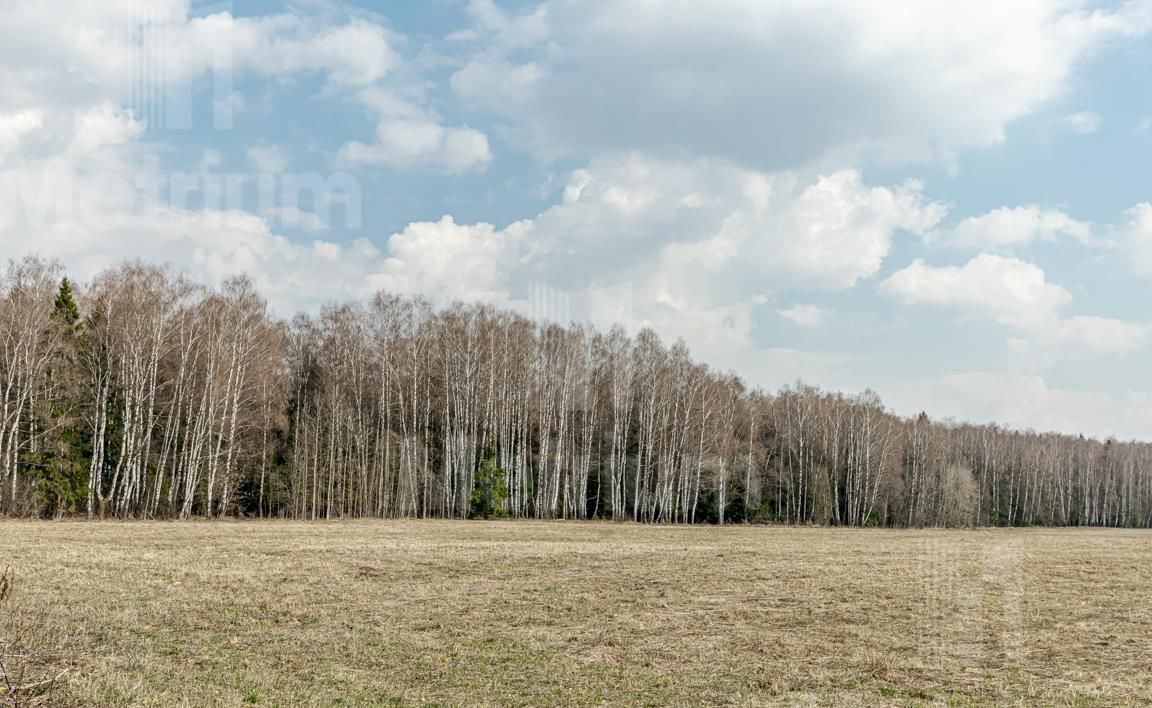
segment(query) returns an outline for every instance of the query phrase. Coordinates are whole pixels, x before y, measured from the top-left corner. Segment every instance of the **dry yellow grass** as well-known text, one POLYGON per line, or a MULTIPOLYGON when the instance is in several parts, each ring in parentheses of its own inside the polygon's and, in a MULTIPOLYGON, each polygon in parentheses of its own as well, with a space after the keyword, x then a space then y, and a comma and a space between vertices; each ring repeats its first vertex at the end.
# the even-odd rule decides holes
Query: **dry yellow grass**
POLYGON ((65 692, 82 705, 751 705, 954 704, 1131 705, 1152 703, 1152 533, 1110 530, 903 531, 765 528, 699 528, 530 522, 196 523, 62 523, 0 522, 0 564, 16 569, 26 604, 48 609, 53 625, 64 631, 73 667, 65 692))

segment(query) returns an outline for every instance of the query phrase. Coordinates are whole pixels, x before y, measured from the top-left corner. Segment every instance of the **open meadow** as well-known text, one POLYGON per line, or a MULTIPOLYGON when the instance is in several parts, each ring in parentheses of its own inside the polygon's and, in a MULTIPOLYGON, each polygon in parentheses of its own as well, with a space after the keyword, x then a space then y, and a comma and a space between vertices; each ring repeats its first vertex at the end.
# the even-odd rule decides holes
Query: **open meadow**
POLYGON ((0 522, 0 564, 16 572, 13 602, 41 624, 36 641, 51 644, 48 663, 27 675, 65 675, 49 704, 114 706, 297 705, 1005 705, 1132 705, 1152 703, 1152 533, 1120 530, 1041 530, 909 531, 747 527, 667 527, 589 523, 379 521, 326 523, 252 522, 152 523, 0 522))

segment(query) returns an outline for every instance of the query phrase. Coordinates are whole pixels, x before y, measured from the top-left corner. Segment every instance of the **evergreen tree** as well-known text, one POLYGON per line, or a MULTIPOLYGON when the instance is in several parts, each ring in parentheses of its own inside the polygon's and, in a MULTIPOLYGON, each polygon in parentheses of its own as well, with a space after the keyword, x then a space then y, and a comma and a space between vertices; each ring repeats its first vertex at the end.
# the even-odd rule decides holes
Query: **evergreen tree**
POLYGON ((54 305, 52 317, 56 320, 75 330, 79 325, 81 318, 80 312, 75 300, 71 284, 68 278, 63 278, 54 305))
POLYGON ((470 518, 502 518, 505 514, 504 504, 508 495, 505 472, 496 465, 494 454, 484 458, 475 474, 474 488, 471 493, 471 499, 470 518))
POLYGON ((45 431, 43 445, 27 455, 27 462, 30 468, 38 472, 41 510, 45 516, 59 516, 78 512, 86 498, 88 482, 88 460, 91 453, 90 433, 83 419, 83 376, 80 366, 80 358, 84 344, 83 322, 70 281, 65 277, 59 287, 51 317, 49 336, 60 337, 59 353, 48 370, 49 390, 53 395, 43 401, 38 412, 41 428, 45 431))

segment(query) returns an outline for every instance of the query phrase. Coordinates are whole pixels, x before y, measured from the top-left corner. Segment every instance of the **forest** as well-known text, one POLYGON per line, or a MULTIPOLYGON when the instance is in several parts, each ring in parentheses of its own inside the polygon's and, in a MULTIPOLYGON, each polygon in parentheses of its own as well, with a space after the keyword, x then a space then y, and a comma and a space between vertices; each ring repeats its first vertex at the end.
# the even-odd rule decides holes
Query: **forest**
POLYGON ((694 361, 683 342, 667 345, 651 332, 538 322, 491 306, 459 303, 439 309, 425 300, 380 292, 371 301, 334 305, 284 321, 274 318, 250 279, 238 277, 208 288, 168 268, 128 262, 81 284, 70 282, 57 262, 31 257, 9 263, 0 280, 0 512, 11 517, 186 518, 190 517, 599 519, 656 523, 764 523, 907 527, 1044 526, 1152 526, 1152 445, 1126 442, 894 415, 871 390, 851 396, 797 383, 774 393, 749 387, 737 376, 694 361))

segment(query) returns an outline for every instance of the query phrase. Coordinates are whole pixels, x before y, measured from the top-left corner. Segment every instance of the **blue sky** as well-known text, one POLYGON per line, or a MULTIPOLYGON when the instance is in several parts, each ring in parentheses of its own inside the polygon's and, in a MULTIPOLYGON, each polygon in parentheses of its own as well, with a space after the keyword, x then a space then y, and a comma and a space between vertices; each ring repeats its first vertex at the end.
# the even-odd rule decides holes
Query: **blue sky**
POLYGON ((668 0, 437 0, 411 2, 108 0, 17 0, 0 34, 0 257, 35 253, 58 258, 81 280, 126 257, 163 261, 208 284, 240 271, 254 276, 281 315, 386 289, 434 299, 487 301, 541 318, 654 327, 667 340, 684 338, 698 358, 772 388, 796 379, 850 391, 873 388, 897 411, 1071 432, 1152 438, 1151 318, 1145 310, 1152 270, 1152 92, 1152 0, 1097 2, 1074 0, 931 0, 903 8, 882 0, 720 0, 708 4, 668 0))

